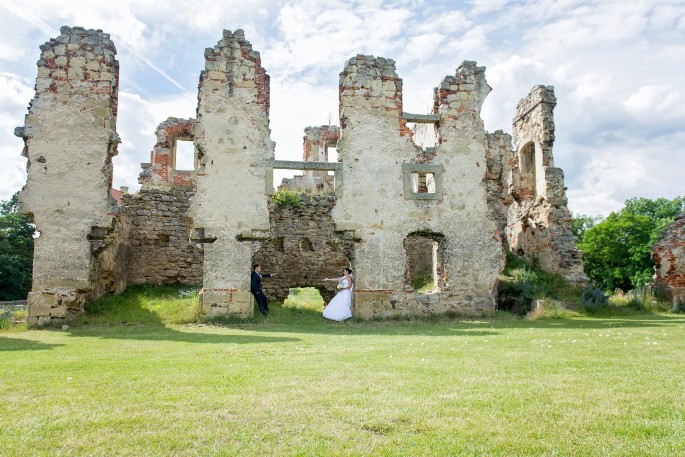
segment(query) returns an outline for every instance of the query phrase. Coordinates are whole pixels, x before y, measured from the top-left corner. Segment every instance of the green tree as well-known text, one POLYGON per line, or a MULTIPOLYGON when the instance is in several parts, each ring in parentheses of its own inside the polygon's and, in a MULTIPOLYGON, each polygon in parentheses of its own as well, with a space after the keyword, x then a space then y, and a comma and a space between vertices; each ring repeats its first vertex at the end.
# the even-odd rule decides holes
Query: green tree
POLYGON ((595 285, 609 291, 619 288, 626 291, 643 285, 651 279, 654 271, 651 256, 651 249, 663 232, 683 210, 685 205, 685 197, 678 197, 672 200, 661 198, 654 200, 643 198, 637 198, 626 201, 625 207, 617 213, 612 213, 604 220, 582 232, 582 241, 578 244, 583 253, 586 274, 595 285))
POLYGON ((25 299, 31 287, 33 252, 35 227, 31 223, 28 217, 18 212, 17 194, 14 194, 10 200, 0 202, 0 300, 10 300, 25 299))
POLYGON ((601 216, 589 216, 580 214, 572 217, 572 226, 571 228, 577 244, 581 243, 583 239, 585 232, 589 229, 593 227, 598 223, 602 221, 603 217, 601 216))

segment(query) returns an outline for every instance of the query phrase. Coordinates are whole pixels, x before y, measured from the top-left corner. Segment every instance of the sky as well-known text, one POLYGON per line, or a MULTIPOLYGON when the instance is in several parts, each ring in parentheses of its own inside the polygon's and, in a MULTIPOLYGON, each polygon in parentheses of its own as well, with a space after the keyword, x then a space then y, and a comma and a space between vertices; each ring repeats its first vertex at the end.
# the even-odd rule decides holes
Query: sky
POLYGON ((213 47, 222 38, 222 30, 243 29, 271 79, 270 126, 278 160, 301 160, 303 128, 338 122, 338 78, 346 60, 358 54, 393 58, 403 82, 404 111, 425 115, 431 110, 433 89, 447 75, 452 75, 463 60, 473 60, 486 67, 486 79, 493 89, 483 105, 481 114, 487 131, 503 130, 510 133, 516 105, 537 84, 554 86, 556 97, 554 164, 564 170, 569 207, 574 214, 603 215, 621 209, 626 199, 685 196, 685 0, 475 0, 471 1, 389 0, 239 0, 206 0, 182 1, 133 0, 101 1, 0 0, 0 199, 6 200, 26 183, 26 159, 20 156, 24 142, 13 135, 14 127, 23 126, 28 104, 33 96, 40 45, 59 35, 59 28, 65 25, 104 30, 115 43, 121 68, 117 130, 123 142, 114 161, 114 187, 127 186, 135 192, 141 162, 149 162, 157 125, 168 117, 195 118, 199 73, 204 67, 204 49, 213 47))

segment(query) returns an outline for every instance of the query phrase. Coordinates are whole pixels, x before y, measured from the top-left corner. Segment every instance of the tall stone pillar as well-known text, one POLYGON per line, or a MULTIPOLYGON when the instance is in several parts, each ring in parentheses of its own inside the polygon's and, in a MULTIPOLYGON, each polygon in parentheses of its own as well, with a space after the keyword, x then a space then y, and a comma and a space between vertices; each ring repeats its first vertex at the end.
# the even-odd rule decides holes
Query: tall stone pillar
POLYGON ((100 271, 94 258, 100 242, 112 228, 111 204, 112 158, 117 152, 118 137, 116 127, 119 64, 115 58, 116 50, 107 33, 79 28, 62 27, 60 36, 42 45, 34 98, 31 102, 24 126, 16 129, 15 134, 24 138, 28 174, 27 183, 19 197, 23 212, 30 213, 40 234, 35 243, 32 292, 28 296, 28 319, 30 324, 43 324, 54 318, 63 318, 82 311, 84 303, 103 291, 98 285, 100 271))
POLYGON ((259 239, 270 233, 269 216, 266 195, 266 162, 274 157, 274 145, 270 138, 269 119, 269 78, 261 64, 260 53, 253 51, 242 30, 233 32, 225 30, 222 38, 215 47, 205 50, 206 66, 200 77, 196 126, 194 132, 198 163, 197 190, 191 202, 190 215, 194 222, 196 240, 206 243, 204 249, 203 289, 200 298, 204 313, 209 315, 224 314, 251 316, 253 311, 250 283, 252 248, 251 240, 259 239))

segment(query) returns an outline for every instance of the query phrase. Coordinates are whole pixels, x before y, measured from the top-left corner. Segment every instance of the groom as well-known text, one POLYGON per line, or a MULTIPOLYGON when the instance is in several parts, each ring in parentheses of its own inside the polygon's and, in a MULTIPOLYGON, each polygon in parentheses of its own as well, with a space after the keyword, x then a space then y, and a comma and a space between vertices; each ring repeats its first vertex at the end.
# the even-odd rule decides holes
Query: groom
POLYGON ((254 296, 258 304, 260 312, 265 316, 266 316, 269 310, 268 306, 268 302, 267 298, 262 291, 261 282, 262 277, 271 277, 276 275, 276 273, 270 274, 261 274, 261 267, 259 264, 255 264, 251 276, 251 287, 250 291, 254 296))

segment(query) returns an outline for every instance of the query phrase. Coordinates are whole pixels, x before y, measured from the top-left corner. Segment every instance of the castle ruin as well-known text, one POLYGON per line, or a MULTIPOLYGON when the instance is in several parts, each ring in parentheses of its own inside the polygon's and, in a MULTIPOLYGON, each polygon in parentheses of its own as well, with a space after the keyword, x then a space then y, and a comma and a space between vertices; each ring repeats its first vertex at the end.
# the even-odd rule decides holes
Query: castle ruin
POLYGON ((205 68, 200 75, 196 119, 169 118, 158 127, 150 162, 142 165, 141 190, 116 202, 111 191, 112 159, 120 141, 116 131, 118 74, 115 46, 104 32, 63 26, 60 36, 42 46, 35 92, 24 126, 15 130, 25 141, 28 177, 20 196, 23 211, 31 214, 40 234, 35 246, 33 287, 29 297, 29 323, 39 325, 81 313, 85 303, 107 293, 119 293, 129 284, 202 284, 199 303, 205 315, 253 315, 249 278, 253 262, 261 263, 265 270, 280 273, 264 287, 273 300, 284 300, 290 287, 317 287, 325 299, 334 295, 334 285, 320 281, 349 265, 355 270, 354 315, 361 318, 453 312, 479 314, 495 311, 497 278, 504 266, 506 248, 539 262, 541 267, 574 282, 585 282, 581 254, 573 245, 562 171, 553 165, 555 96, 552 87, 537 86, 519 103, 513 125, 513 135, 485 132, 479 109, 491 89, 485 79, 485 68, 467 60, 435 87, 432 114, 414 114, 403 111, 402 82, 391 59, 359 55, 348 60, 339 76, 339 126, 306 127, 302 161, 277 161, 269 127, 269 76, 242 31, 225 31, 216 46, 205 50, 205 68), (296 206, 279 206, 273 199, 273 169, 305 170, 284 186, 307 192, 296 206), (177 170, 176 152, 178 141, 194 142, 194 170, 177 170), (419 276, 429 277, 428 291, 416 291, 412 281, 419 276), (436 139, 430 147, 417 140, 424 133, 436 139), (336 150, 337 161, 328 161, 331 148, 336 150))

